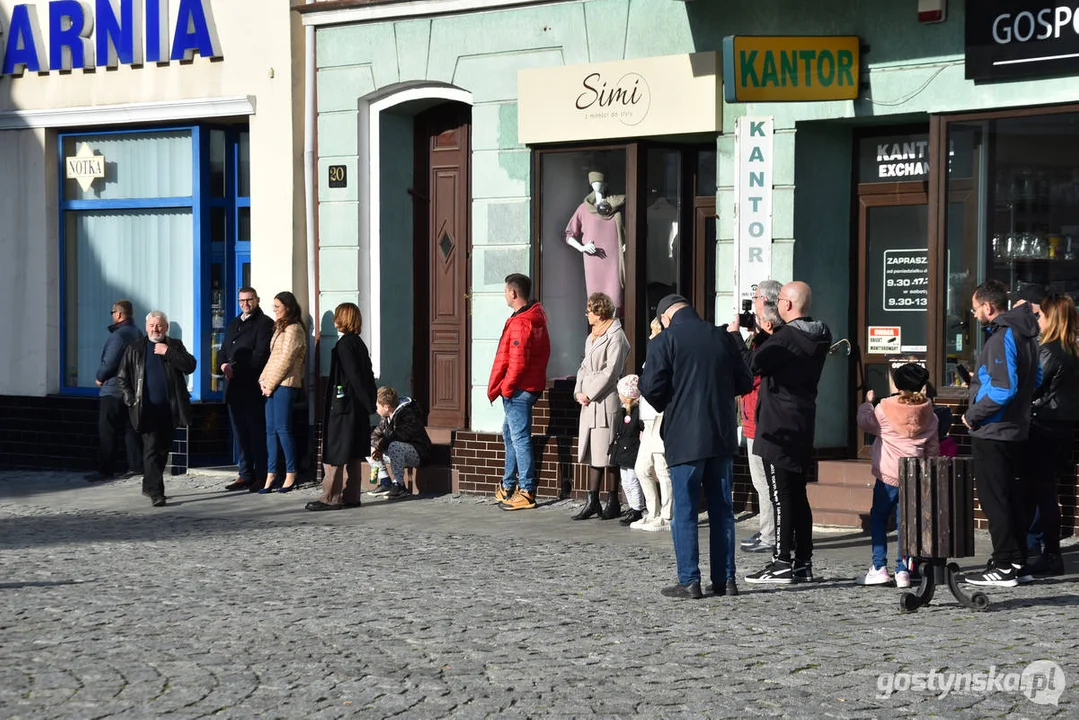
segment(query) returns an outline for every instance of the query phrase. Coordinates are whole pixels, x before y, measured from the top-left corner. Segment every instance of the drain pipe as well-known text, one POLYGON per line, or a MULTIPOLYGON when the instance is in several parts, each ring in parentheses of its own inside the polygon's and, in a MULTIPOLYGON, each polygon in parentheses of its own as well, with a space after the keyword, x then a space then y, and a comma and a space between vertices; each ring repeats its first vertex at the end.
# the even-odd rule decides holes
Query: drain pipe
MULTIPOLYGON (((307 24, 304 29, 305 45, 304 124, 304 170, 305 192, 308 306, 311 317, 310 340, 311 354, 309 352, 307 393, 309 426, 313 434, 315 430, 315 399, 318 376, 317 349, 318 332, 320 319, 316 283, 316 211, 315 202, 317 186, 315 149, 316 141, 316 116, 315 99, 316 77, 315 42, 315 27, 307 24)), ((312 458, 317 457, 317 451, 311 453, 312 458)), ((307 4, 312 4, 315 0, 307 0, 307 4)))

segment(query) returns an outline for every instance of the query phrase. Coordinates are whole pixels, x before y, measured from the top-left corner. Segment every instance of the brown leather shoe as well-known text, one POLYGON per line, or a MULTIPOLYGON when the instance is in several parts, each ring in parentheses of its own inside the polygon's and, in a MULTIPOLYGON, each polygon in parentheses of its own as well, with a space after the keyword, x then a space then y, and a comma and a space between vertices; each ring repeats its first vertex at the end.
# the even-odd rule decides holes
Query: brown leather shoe
POLYGON ((247 489, 251 482, 238 477, 236 480, 229 484, 225 486, 225 491, 233 491, 247 489))

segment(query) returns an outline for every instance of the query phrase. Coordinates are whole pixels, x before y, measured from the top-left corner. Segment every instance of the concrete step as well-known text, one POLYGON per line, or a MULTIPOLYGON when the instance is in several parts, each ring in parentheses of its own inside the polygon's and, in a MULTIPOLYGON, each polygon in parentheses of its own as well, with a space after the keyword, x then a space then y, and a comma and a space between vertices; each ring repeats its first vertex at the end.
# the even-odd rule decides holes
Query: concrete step
POLYGON ((863 511, 818 507, 811 502, 814 526, 826 526, 858 529, 868 534, 869 528, 869 505, 863 511))
MULTIPOLYGON (((428 464, 415 469, 414 476, 410 473, 406 478, 406 483, 410 484, 413 494, 446 494, 453 491, 453 471, 448 464, 428 464)), ((369 482, 371 467, 365 461, 362 466, 362 476, 364 480, 364 492, 375 487, 369 482)))
POLYGON ((811 507, 832 508, 852 511, 858 513, 868 513, 872 503, 872 485, 865 487, 846 485, 832 485, 818 482, 807 484, 807 494, 811 507))
POLYGON ((817 472, 818 478, 818 484, 831 485, 845 485, 857 487, 867 486, 872 489, 875 479, 872 474, 871 463, 867 460, 820 460, 818 464, 817 472))

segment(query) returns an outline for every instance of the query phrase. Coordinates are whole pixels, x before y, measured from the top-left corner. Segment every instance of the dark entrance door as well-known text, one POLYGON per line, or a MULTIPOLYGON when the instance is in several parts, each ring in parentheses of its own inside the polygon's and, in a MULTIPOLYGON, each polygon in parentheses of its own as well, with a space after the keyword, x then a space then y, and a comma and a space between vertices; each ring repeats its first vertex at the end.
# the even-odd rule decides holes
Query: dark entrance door
POLYGON ((416 116, 415 191, 415 235, 416 288, 414 370, 415 392, 429 410, 428 424, 434 427, 459 428, 467 427, 468 355, 470 216, 470 107, 448 102, 416 116))

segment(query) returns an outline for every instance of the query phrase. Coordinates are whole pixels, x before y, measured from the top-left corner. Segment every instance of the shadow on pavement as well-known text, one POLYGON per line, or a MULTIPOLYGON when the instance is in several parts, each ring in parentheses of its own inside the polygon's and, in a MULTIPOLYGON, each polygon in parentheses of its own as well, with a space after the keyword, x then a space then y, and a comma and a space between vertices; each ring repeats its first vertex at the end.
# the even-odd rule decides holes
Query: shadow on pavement
POLYGON ((0 590, 11 589, 19 589, 31 587, 42 587, 59 586, 84 584, 88 581, 82 580, 64 580, 62 581, 41 581, 9 582, 0 583, 0 590))
POLYGON ((1062 607, 1079 605, 1079 596, 1073 593, 1058 595, 1039 597, 1013 598, 1002 600, 996 599, 1001 596, 990 594, 993 588, 985 588, 991 600, 987 610, 994 611, 1002 611, 1021 607, 1046 606, 1062 607))

